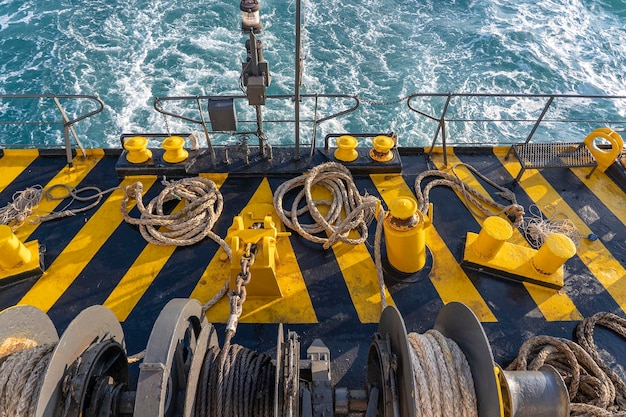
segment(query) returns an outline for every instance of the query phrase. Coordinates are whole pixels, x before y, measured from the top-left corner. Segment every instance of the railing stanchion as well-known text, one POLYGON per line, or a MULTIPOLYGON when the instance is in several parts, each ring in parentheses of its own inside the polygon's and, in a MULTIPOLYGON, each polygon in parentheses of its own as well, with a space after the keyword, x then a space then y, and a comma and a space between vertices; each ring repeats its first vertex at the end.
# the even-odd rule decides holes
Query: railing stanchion
POLYGON ((213 166, 216 166, 216 154, 211 142, 210 137, 207 126, 206 127, 206 122, 199 97, 196 97, 196 101, 201 118, 201 123, 205 136, 207 142, 207 146, 209 150, 213 166))

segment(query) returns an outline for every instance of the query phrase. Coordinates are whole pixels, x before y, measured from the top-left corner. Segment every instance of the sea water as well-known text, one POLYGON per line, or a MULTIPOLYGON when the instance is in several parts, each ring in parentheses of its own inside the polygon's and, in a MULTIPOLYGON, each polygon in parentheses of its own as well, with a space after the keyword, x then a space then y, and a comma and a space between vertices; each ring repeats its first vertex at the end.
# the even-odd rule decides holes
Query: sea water
MULTIPOLYGON (((402 145, 423 145, 429 143, 433 128, 416 128, 415 114, 407 110, 405 97, 415 92, 607 94, 626 95, 626 0, 362 0, 358 1, 308 0, 303 5, 303 94, 358 94, 362 104, 354 116, 335 119, 320 126, 321 133, 353 131, 362 132, 396 132, 402 145)), ((117 147, 121 133, 180 131, 198 130, 198 126, 161 116, 152 109, 154 97, 169 96, 240 94, 239 80, 247 36, 240 32, 241 17, 238 0, 20 0, 0 0, 0 94, 97 94, 105 104, 104 112, 75 125, 85 147, 117 147)), ((295 2, 287 0, 260 0, 263 31, 260 35, 273 78, 267 94, 294 94, 295 2)), ((3 131, 0 143, 62 142, 62 133, 56 126, 39 128, 0 125, 3 131)), ((271 143, 293 142, 293 124, 286 127, 266 122, 264 126, 271 143)), ((17 110, 8 100, 0 100, 0 121, 32 115, 38 102, 17 110)), ((283 99, 278 107, 263 108, 266 118, 293 118, 293 103, 283 99)), ((540 101, 514 110, 516 117, 536 118, 544 103, 540 101)), ((349 99, 320 104, 319 112, 330 114, 353 104, 349 99)), ((312 99, 302 103, 304 120, 311 118, 314 110, 312 99)), ((254 119, 254 114, 245 103, 237 108, 244 118, 254 119)), ((303 142, 311 142, 311 125, 302 125, 303 142)), ((623 101, 608 110, 626 117, 623 101)), ((42 111, 49 121, 59 117, 56 108, 42 111)), ((469 142, 477 138, 464 137, 461 131, 456 139, 469 142)), ((506 104, 493 112, 510 112, 506 104)))

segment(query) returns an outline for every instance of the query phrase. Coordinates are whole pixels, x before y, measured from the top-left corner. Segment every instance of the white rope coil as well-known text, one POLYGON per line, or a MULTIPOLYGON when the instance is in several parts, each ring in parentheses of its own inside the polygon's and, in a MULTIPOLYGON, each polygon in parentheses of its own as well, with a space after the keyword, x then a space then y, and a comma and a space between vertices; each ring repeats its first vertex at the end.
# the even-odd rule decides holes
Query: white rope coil
POLYGON ((24 223, 27 218, 31 215, 33 210, 38 206, 42 198, 43 190, 40 185, 35 185, 24 190, 14 193, 12 197, 12 201, 5 206, 0 208, 0 224, 7 225, 14 223, 17 227, 24 223))
POLYGON ((278 188, 274 197, 274 206, 283 223, 309 241, 322 244, 325 250, 338 241, 354 245, 362 243, 368 239, 368 225, 374 217, 376 206, 380 203, 376 197, 367 195, 361 196, 348 169, 340 164, 330 162, 314 167, 309 173, 285 182, 278 188), (331 193, 331 200, 315 200, 312 196, 312 191, 313 186, 323 187, 331 193), (292 204, 291 210, 286 210, 283 206, 283 201, 287 192, 300 188, 292 204), (311 224, 301 224, 299 217, 308 212, 315 222, 311 224), (357 239, 348 238, 348 233, 353 230, 357 230, 361 236, 357 239), (328 206, 328 212, 324 217, 319 210, 320 206, 328 206), (329 235, 327 238, 313 235, 324 231, 329 235), (346 218, 342 218, 342 208, 346 214, 346 218), (300 207, 303 198, 306 204, 300 207))
POLYGON ((529 208, 529 214, 532 216, 525 217, 521 227, 528 242, 536 249, 542 246, 547 236, 553 233, 560 233, 566 235, 572 240, 576 247, 580 245, 581 236, 578 230, 574 224, 564 213, 556 211, 555 206, 546 206, 543 211, 537 206, 533 204, 529 208))
POLYGON ((409 333, 408 338, 411 348, 409 350, 413 369, 416 392, 414 397, 416 414, 422 417, 446 416, 474 417, 478 415, 476 397, 472 375, 468 362, 460 348, 453 340, 445 337, 439 332, 435 330, 428 330, 425 334, 409 333))

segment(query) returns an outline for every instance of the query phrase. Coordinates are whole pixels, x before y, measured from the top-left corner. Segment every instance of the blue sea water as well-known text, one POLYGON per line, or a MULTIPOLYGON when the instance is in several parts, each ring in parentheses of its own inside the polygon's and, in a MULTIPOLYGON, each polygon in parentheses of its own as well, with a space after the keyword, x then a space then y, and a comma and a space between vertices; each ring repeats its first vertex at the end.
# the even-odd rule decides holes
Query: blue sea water
MULTIPOLYGON (((338 119, 327 124, 325 131, 397 131, 403 144, 425 145, 432 135, 415 130, 413 117, 402 103, 380 107, 370 102, 393 102, 414 92, 626 94, 626 0, 363 0, 356 2, 329 0, 307 0, 304 6, 304 93, 334 93, 357 94, 364 100, 359 113, 349 120, 338 119)), ((65 94, 98 94, 106 105, 105 112, 76 125, 85 146, 105 147, 118 146, 120 133, 197 129, 171 119, 168 124, 152 108, 154 96, 183 95, 241 94, 238 86, 246 36, 240 33, 239 0, 45 0, 0 0, 0 94, 52 93, 65 94)), ((292 94, 294 89, 294 36, 295 2, 282 0, 261 0, 264 50, 273 78, 267 94, 292 94)), ((271 142, 292 142, 293 128, 282 130, 266 126, 271 142)), ((40 134, 17 133, 1 142, 42 140, 40 134)), ((268 109, 268 115, 288 116, 293 110, 288 100, 284 108, 268 109)), ((44 132, 45 141, 61 141, 60 132, 44 132)), ((0 116, 9 112, 7 102, 0 102, 0 116)), ((312 110, 311 104, 303 103, 304 112, 312 110)), ((335 104, 328 104, 327 110, 336 110, 335 104)), ((623 106, 615 110, 626 115, 623 106)), ((307 126, 302 129, 309 141, 307 126)))

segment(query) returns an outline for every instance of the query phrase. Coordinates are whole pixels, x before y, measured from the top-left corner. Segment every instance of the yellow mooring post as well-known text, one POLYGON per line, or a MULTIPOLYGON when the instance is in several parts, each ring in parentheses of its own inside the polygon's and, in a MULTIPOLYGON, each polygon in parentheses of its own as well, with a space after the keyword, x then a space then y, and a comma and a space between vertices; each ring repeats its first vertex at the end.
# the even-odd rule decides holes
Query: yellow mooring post
POLYGON ((12 282, 19 279, 40 276, 44 273, 40 261, 39 246, 38 241, 30 241, 25 244, 21 242, 8 225, 0 225, 0 282, 12 282))
POLYGON ((492 216, 485 219, 481 230, 476 240, 472 246, 477 255, 485 259, 491 259, 495 257, 507 240, 511 238, 513 232, 511 224, 501 217, 492 216))
POLYGON ((163 160, 168 163, 178 163, 183 161, 187 159, 188 155, 188 151, 184 150, 184 139, 179 136, 171 136, 164 139, 161 145, 165 152, 163 156, 163 160))
POLYGON ((566 235, 558 233, 553 233, 547 236, 543 244, 532 259, 532 264, 537 271, 546 275, 551 275, 558 271, 565 262, 576 254, 576 247, 572 240, 566 235))
POLYGON ((356 150, 358 143, 357 139, 354 136, 344 135, 337 138, 336 143, 338 149, 334 153, 334 157, 338 160, 342 162, 351 162, 355 161, 358 157, 358 153, 356 150))
POLYGON ((391 151, 395 144, 395 143, 392 137, 380 135, 375 137, 372 142, 373 148, 370 150, 369 155, 372 159, 378 162, 387 162, 393 159, 394 155, 391 151))
POLYGON ((385 236, 385 242, 388 260, 391 265, 400 272, 411 274, 419 271, 424 267, 426 260, 425 227, 430 226, 430 220, 418 210, 416 201, 408 197, 399 197, 391 202, 390 207, 390 212, 385 218, 383 225, 385 236))
POLYGON ((148 142, 146 138, 142 136, 134 136, 125 140, 123 145, 128 153, 126 158, 130 163, 134 164, 138 164, 146 162, 152 157, 152 153, 147 147, 148 142))

